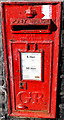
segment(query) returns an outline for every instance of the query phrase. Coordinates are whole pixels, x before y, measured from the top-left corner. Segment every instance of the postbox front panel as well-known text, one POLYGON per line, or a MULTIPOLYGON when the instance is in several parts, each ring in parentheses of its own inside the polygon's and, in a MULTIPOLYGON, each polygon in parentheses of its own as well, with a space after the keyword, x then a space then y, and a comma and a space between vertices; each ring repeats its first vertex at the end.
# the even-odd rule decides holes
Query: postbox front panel
MULTIPOLYGON (((13 54, 12 52, 13 57, 14 75, 15 86, 16 100, 16 109, 20 109, 35 110, 43 110, 49 112, 50 95, 50 89, 51 73, 51 69, 52 53, 52 41, 48 43, 47 44, 48 40, 47 42, 39 43, 37 44, 38 46, 38 50, 33 51, 32 49, 31 51, 26 49, 25 50, 25 46, 27 48, 28 45, 25 42, 24 44, 22 43, 12 44, 12 48, 13 54), (22 50, 22 47, 24 46, 24 50, 22 50)), ((33 45, 33 46, 35 50, 36 44, 35 44, 30 43, 31 47, 33 45)))
POLYGON ((6 68, 7 73, 8 97, 8 112, 10 116, 29 117, 35 117, 50 118, 54 118, 56 115, 56 98, 57 86, 58 60, 59 56, 58 55, 59 51, 59 47, 60 19, 60 3, 53 3, 55 2, 49 3, 31 3, 24 2, 26 3, 20 2, 22 3, 3 3, 3 5, 2 9, 4 18, 3 25, 3 38, 5 58, 6 68))

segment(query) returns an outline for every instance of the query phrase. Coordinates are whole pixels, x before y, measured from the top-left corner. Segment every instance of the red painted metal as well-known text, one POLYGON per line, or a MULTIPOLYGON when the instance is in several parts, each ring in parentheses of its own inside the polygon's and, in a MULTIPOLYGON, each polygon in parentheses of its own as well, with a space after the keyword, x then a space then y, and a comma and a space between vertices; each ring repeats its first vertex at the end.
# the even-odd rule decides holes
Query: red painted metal
MULTIPOLYGON (((3 39, 4 53, 4 57, 6 72, 6 76, 8 95, 8 112, 9 116, 27 117, 44 118, 55 118, 56 116, 56 100, 57 96, 58 68, 59 51, 60 31, 60 27, 61 7, 61 3, 59 2, 4 2, 6 3, 2 3, 2 25, 3 39), (34 56, 40 61, 36 61, 36 62, 40 62, 40 68, 39 68, 41 76, 35 76, 35 79, 29 78, 31 79, 27 79, 23 78, 23 71, 22 67, 23 67, 22 55, 26 54, 25 53, 29 56, 26 59, 29 57, 32 59, 34 56), (42 11, 44 5, 48 5, 51 6, 52 9, 50 10, 53 12, 48 14, 52 14, 51 17, 44 19, 45 14, 42 11), (40 59, 36 57, 39 56, 40 54, 40 59), (28 55, 32 54, 31 55, 31 56, 28 55)), ((33 68, 31 68, 27 66, 27 69, 31 69, 37 69, 38 63, 36 67, 36 68, 33 67, 35 66, 30 66, 33 68)), ((33 73, 29 73, 30 75, 33 73)), ((34 60, 35 59, 31 60, 34 61, 34 60)), ((27 65, 29 64, 27 63, 26 63, 27 65)))

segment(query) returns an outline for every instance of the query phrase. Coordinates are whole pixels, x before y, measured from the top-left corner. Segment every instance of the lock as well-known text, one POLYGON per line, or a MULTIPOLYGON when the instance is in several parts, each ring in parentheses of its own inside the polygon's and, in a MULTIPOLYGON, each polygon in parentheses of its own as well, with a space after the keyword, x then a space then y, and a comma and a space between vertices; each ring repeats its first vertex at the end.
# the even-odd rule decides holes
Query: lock
POLYGON ((20 88, 26 90, 27 90, 27 83, 25 82, 20 82, 20 88))
POLYGON ((56 111, 57 95, 58 71, 59 50, 60 30, 61 8, 61 2, 50 2, 45 1, 41 2, 6 2, 2 3, 2 20, 3 18, 2 25, 3 42, 4 54, 4 59, 6 70, 6 76, 8 95, 8 114, 9 116, 20 117, 25 117, 44 118, 56 118, 56 111))

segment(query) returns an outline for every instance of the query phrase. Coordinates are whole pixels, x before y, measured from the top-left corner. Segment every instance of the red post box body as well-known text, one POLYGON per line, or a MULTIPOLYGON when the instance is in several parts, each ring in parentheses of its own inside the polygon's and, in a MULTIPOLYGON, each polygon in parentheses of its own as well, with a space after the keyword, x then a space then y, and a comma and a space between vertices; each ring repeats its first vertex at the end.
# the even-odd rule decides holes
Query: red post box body
POLYGON ((61 7, 61 3, 59 2, 9 2, 5 2, 7 3, 2 3, 2 24, 3 38, 4 54, 4 58, 6 70, 6 77, 8 93, 8 116, 25 117, 45 118, 55 118, 56 116, 56 102, 57 90, 58 66, 59 50, 60 30, 60 25, 61 7))

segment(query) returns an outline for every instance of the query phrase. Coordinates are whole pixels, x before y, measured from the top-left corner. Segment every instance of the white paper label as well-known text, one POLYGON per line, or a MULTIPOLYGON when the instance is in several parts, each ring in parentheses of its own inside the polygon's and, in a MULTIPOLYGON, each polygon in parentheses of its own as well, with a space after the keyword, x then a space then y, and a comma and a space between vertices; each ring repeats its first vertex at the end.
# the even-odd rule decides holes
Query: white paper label
POLYGON ((41 80, 41 53, 21 53, 21 64, 22 78, 24 80, 41 80))
POLYGON ((42 5, 42 14, 44 14, 44 17, 41 19, 52 19, 52 5, 42 5))

